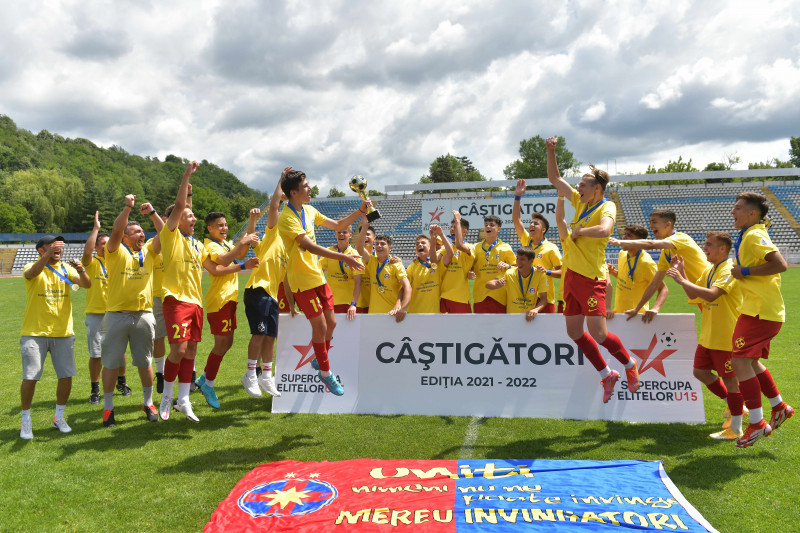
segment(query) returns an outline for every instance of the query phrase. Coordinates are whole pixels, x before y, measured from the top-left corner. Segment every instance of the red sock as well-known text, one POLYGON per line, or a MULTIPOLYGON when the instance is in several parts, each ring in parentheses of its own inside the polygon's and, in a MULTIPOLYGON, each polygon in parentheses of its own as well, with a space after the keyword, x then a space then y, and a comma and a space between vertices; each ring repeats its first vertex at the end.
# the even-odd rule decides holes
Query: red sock
POLYGON ((584 331, 582 337, 574 341, 587 357, 597 371, 601 371, 607 366, 605 361, 599 351, 597 344, 591 336, 584 331))
POLYGON ((183 358, 180 363, 180 367, 178 373, 178 379, 179 383, 190 383, 192 379, 192 375, 194 370, 194 359, 183 358))
POLYGON ((709 390, 714 394, 720 398, 724 400, 728 397, 728 393, 727 389, 725 385, 721 379, 717 378, 713 383, 706 385, 709 390))
POLYGON ((761 398, 761 388, 757 376, 749 379, 739 382, 740 391, 749 410, 757 409, 762 407, 761 398))
POLYGON ((744 398, 740 392, 732 393, 734 392, 729 392, 727 398, 727 403, 732 416, 739 416, 743 415, 744 398))
POLYGON ((629 354, 621 342, 618 336, 610 332, 608 332, 605 340, 600 344, 609 351, 610 354, 623 364, 627 364, 630 360, 629 354))
POLYGON ((180 363, 173 363, 170 359, 165 357, 164 368, 164 382, 173 382, 176 380, 180 367, 180 363))
POLYGON ((206 379, 213 380, 215 379, 221 364, 223 356, 218 355, 210 351, 204 371, 206 379))
POLYGON ((770 371, 765 369, 763 373, 756 374, 760 385, 761 390, 767 398, 775 398, 780 394, 774 381, 771 376, 770 371))
POLYGON ((330 371, 330 368, 327 354, 326 343, 313 343, 314 353, 315 351, 315 356, 321 371, 330 371))

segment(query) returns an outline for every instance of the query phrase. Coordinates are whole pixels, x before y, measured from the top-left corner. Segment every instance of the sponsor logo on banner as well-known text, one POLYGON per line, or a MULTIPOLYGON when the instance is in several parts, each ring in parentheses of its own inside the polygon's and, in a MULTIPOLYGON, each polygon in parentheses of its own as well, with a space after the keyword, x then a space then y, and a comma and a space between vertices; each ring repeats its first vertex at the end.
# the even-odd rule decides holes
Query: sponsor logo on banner
POLYGON ((611 320, 608 327, 617 334, 639 365, 642 385, 636 393, 628 391, 623 364, 606 354, 607 363, 622 375, 611 401, 603 405, 599 375, 566 333, 564 319, 559 315, 538 315, 533 322, 526 322, 523 314, 513 315, 409 315, 399 324, 389 315, 357 315, 355 321, 339 321, 330 358, 332 371, 338 375, 346 391, 343 397, 331 397, 308 363, 313 356, 310 346, 297 343, 297 339, 310 338, 310 328, 304 319, 282 321, 279 335, 276 380, 283 396, 273 399, 273 412, 315 412, 525 417, 704 423, 702 385, 692 376, 696 334, 693 315, 658 315, 649 325, 639 321, 611 320))
MULTIPOLYGON (((421 211, 423 231, 428 231, 431 224, 446 226, 452 222, 452 210, 460 213, 461 217, 469 222, 472 228, 482 228, 484 217, 491 215, 498 216, 502 221, 504 227, 513 228, 512 212, 513 206, 513 197, 478 200, 454 198, 448 199, 422 200, 421 211)), ((555 212, 557 195, 548 196, 523 196, 520 203, 521 217, 526 223, 530 221, 531 214, 537 212, 543 214, 550 224, 551 229, 556 227, 555 212)), ((571 220, 574 214, 574 209, 568 201, 565 206, 567 219, 571 220)))

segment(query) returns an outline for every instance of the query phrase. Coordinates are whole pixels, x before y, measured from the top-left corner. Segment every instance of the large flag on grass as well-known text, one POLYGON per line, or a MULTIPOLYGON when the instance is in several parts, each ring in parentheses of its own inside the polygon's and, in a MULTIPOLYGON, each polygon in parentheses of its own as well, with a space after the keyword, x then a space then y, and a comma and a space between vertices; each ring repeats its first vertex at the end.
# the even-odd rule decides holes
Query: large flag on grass
POLYGON ((269 532, 399 531, 512 533, 520 530, 557 531, 612 531, 616 529, 703 532, 715 530, 685 499, 668 478, 660 461, 450 460, 383 460, 359 459, 339 462, 310 462, 282 461, 259 466, 242 479, 215 511, 205 528, 206 532, 264 531, 269 532))

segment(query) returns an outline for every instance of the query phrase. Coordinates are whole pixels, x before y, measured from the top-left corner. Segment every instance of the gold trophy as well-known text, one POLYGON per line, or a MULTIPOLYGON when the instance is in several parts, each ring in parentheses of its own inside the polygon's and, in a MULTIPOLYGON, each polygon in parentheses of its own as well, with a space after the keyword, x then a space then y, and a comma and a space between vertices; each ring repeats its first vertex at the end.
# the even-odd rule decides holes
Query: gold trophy
MULTIPOLYGON (((360 175, 354 175, 350 178, 349 185, 350 189, 354 192, 366 202, 370 202, 370 201, 366 193, 367 187, 367 183, 364 177, 360 175)), ((380 218, 381 216, 378 210, 369 205, 366 216, 367 220, 371 223, 380 218)))

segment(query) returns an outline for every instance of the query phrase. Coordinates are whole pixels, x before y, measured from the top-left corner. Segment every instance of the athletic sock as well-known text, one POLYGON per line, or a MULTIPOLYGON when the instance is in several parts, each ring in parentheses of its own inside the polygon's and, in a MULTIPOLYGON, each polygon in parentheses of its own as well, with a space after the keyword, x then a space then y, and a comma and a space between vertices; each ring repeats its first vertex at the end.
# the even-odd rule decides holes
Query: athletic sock
POLYGON ((761 399, 761 390, 758 378, 754 377, 739 382, 740 391, 750 412, 750 424, 757 423, 763 418, 761 399))
POLYGON ((627 370, 636 366, 636 364, 635 360, 631 357, 628 362, 624 365, 627 370))
POLYGON ((323 373, 323 376, 328 377, 324 372, 330 372, 330 367, 327 354, 326 343, 312 343, 314 350, 316 359, 318 363, 320 369, 323 373))
POLYGON ((146 406, 153 405, 152 395, 153 387, 151 386, 149 387, 142 387, 143 401, 144 405, 146 406))
POLYGON ((326 352, 329 352, 331 348, 332 343, 332 339, 325 340, 326 352))
POLYGON ((735 415, 731 417, 730 430, 737 434, 742 433, 742 429, 743 415, 735 415))
POLYGON ((246 375, 248 379, 253 379, 256 375, 256 369, 258 365, 258 360, 248 359, 247 362, 247 371, 246 375))
POLYGON ((66 405, 67 404, 63 405, 56 404, 55 413, 55 419, 60 420, 58 419, 63 419, 66 405))
POLYGON ((165 378, 162 399, 165 397, 168 398, 173 398, 174 390, 174 380, 172 381, 166 381, 166 379, 165 378))
POLYGON ((733 416, 740 416, 743 414, 744 398, 740 392, 729 392, 726 400, 732 417, 733 416))
POLYGON ((600 373, 601 379, 604 379, 611 375, 611 371, 607 364, 604 368, 599 371, 600 373))
POLYGON ((178 404, 183 405, 189 401, 190 386, 190 382, 179 382, 178 387, 178 404))
POLYGON ((180 360, 177 364, 173 362, 167 358, 165 358, 164 369, 164 379, 165 383, 170 382, 174 382, 177 378, 180 367, 180 360))
POLYGON ((205 385, 212 388, 214 387, 214 384, 215 380, 209 380, 207 377, 205 380, 205 385))
POLYGON ((272 374, 272 362, 265 362, 263 363, 262 364, 262 372, 266 373, 270 375, 272 374))
POLYGON ((22 410, 21 412, 22 416, 22 420, 23 422, 27 421, 31 421, 31 413, 30 409, 26 410, 22 410))
POLYGON ((204 374, 207 380, 213 381, 217 374, 221 364, 223 356, 218 355, 212 351, 209 354, 206 365, 205 364, 204 374))
POLYGON ((99 382, 91 382, 91 391, 92 393, 99 392, 99 382))
POLYGON ((163 357, 154 358, 155 363, 156 367, 156 371, 159 373, 164 374, 165 364, 166 357, 162 356, 163 357))
POLYGON ((725 385, 719 377, 712 383, 706 385, 709 390, 718 397, 724 400, 728 397, 728 393, 727 389, 725 385))
POLYGON ((185 358, 180 361, 178 375, 178 379, 179 383, 184 383, 188 384, 192 382, 192 379, 194 371, 194 359, 189 359, 185 358))
POLYGON ((583 335, 578 339, 573 340, 586 356, 597 371, 599 372, 608 366, 599 351, 597 344, 594 340, 588 333, 584 331, 583 335))
POLYGON ((762 393, 769 399, 772 406, 778 405, 783 400, 781 400, 776 403, 772 403, 772 399, 780 396, 778 389, 768 369, 766 369, 761 373, 755 374, 759 382, 762 393))
POLYGON ((600 344, 608 350, 611 355, 619 361, 627 366, 631 359, 628 352, 617 335, 607 331, 606 339, 600 344))
POLYGON ((113 392, 111 393, 105 393, 103 394, 104 398, 104 410, 112 410, 114 409, 113 398, 113 392))

